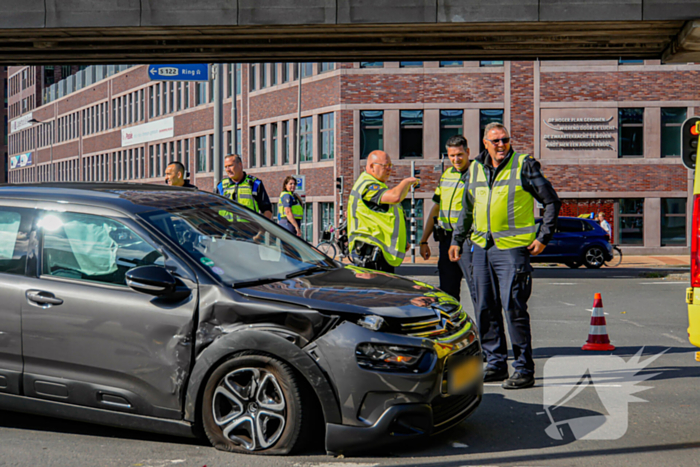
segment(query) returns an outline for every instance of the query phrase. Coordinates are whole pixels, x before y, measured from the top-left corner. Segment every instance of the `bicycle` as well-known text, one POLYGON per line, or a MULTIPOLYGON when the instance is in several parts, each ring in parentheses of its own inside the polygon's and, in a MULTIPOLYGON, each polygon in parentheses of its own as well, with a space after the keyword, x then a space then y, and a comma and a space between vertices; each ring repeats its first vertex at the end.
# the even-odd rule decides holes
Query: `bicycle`
POLYGON ((321 242, 315 247, 320 251, 334 260, 340 252, 340 259, 349 257, 347 230, 347 223, 344 222, 339 225, 337 229, 331 225, 321 233, 321 242))
POLYGON ((612 245, 613 253, 613 257, 610 261, 605 263, 605 266, 610 267, 616 267, 620 265, 622 261, 623 257, 623 254, 621 249, 618 245, 614 244, 612 245))

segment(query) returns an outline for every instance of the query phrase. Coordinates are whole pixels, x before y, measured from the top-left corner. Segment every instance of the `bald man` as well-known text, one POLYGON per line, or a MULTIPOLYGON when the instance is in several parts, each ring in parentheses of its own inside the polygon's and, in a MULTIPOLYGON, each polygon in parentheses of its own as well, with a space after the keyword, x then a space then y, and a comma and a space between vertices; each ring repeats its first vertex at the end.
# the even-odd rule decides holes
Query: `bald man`
POLYGON ((393 273, 396 266, 400 265, 406 253, 406 233, 405 216, 400 203, 405 199, 411 187, 419 185, 419 180, 413 177, 404 178, 396 187, 390 189, 386 184, 390 177, 393 167, 390 157, 383 151, 376 150, 369 154, 365 170, 355 183, 349 197, 348 222, 349 247, 353 258, 358 264, 373 269, 393 273))

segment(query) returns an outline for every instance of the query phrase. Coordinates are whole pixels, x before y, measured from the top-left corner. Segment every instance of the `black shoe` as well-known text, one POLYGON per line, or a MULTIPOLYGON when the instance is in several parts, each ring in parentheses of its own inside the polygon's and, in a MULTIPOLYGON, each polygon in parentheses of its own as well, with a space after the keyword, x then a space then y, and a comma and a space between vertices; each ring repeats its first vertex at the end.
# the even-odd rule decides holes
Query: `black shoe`
POLYGON ((487 368, 484 373, 483 382, 499 382, 508 379, 509 374, 507 369, 500 370, 494 369, 489 369, 487 368))
POLYGON ((512 376, 503 382, 502 387, 505 389, 519 389, 526 388, 534 386, 535 382, 534 375, 524 375, 516 371, 512 376))

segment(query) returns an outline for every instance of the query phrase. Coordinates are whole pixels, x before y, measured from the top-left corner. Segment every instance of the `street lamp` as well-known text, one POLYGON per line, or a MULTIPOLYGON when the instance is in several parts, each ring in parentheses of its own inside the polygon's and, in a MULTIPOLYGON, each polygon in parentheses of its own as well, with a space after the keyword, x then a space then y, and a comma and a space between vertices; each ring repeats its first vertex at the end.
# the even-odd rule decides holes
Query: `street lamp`
MULTIPOLYGON (((50 166, 51 182, 55 181, 54 173, 55 171, 53 163, 53 131, 51 131, 49 135, 50 147, 50 166)), ((28 121, 28 123, 37 124, 48 125, 51 127, 51 122, 43 122, 33 118, 28 121)), ((35 143, 36 147, 35 150, 38 155, 38 135, 35 139, 35 143)))

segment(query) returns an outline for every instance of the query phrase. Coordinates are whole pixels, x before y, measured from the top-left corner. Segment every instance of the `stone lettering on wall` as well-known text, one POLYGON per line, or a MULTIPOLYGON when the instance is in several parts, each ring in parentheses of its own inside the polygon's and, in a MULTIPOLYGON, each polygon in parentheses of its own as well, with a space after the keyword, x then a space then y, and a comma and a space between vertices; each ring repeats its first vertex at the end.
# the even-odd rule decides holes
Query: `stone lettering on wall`
POLYGON ((616 113, 606 109, 546 109, 542 111, 541 144, 541 153, 543 158, 566 155, 579 156, 608 157, 617 157, 617 140, 618 130, 616 113))

